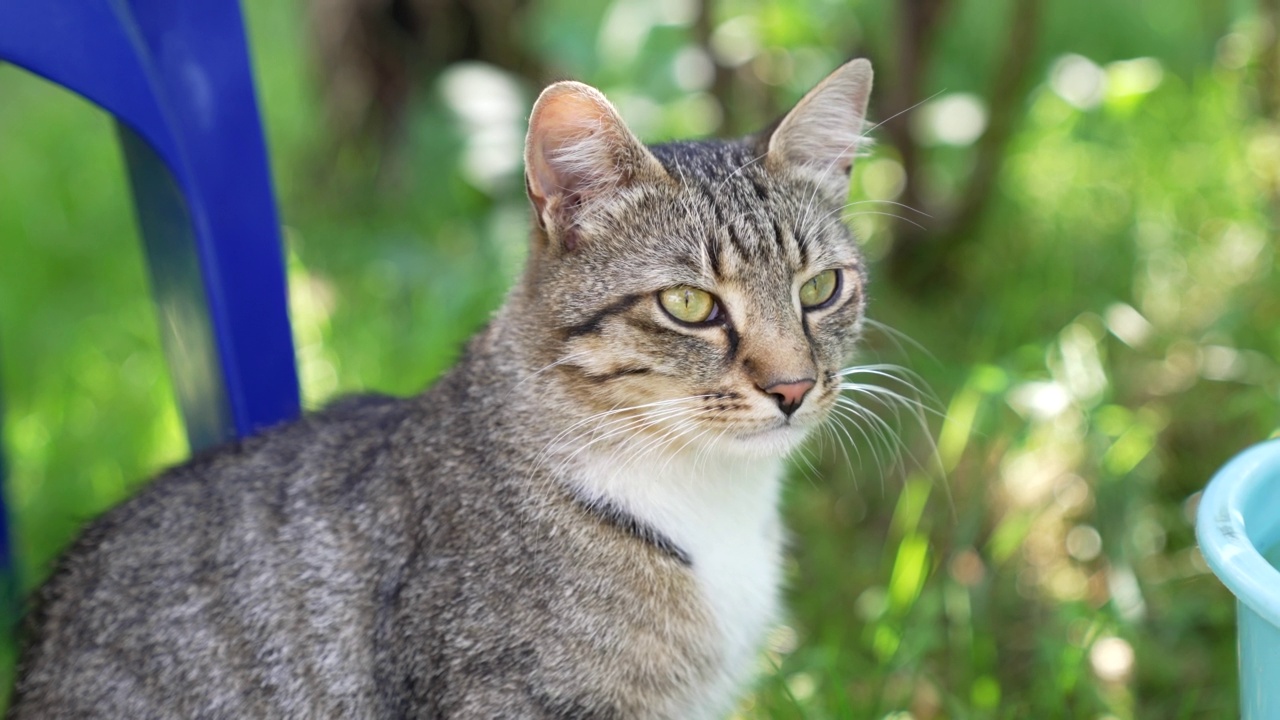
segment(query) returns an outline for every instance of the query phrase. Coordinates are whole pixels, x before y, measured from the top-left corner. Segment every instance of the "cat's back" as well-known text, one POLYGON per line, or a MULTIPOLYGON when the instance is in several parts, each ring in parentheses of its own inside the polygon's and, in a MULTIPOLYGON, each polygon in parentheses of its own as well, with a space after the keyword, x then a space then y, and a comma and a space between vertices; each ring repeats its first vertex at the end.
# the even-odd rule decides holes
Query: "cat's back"
POLYGON ((670 717, 666 703, 684 701, 688 687, 708 671, 707 622, 685 560, 643 541, 580 504, 539 468, 525 432, 470 395, 478 372, 464 363, 424 396, 407 400, 369 397, 347 399, 317 415, 199 456, 159 477, 150 487, 89 525, 68 551, 36 599, 11 717, 150 717, 157 711, 184 717, 305 717, 488 716, 505 711, 549 717, 670 717))
POLYGON ((15 717, 68 716, 142 716, 161 699, 176 715, 306 714, 306 708, 287 708, 290 698, 307 697, 355 712, 374 703, 373 684, 348 668, 372 664, 378 581, 411 550, 412 492, 394 467, 405 424, 419 411, 409 402, 367 397, 344 401, 316 416, 204 453, 162 475, 141 493, 92 522, 68 550, 36 597, 13 707, 15 717))

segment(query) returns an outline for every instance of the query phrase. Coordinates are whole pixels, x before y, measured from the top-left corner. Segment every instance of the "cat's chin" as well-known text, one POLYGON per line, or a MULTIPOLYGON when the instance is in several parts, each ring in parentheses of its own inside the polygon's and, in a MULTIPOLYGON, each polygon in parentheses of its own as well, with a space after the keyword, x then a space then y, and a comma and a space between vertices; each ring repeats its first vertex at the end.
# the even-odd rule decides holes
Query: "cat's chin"
POLYGON ((716 449, 726 454, 752 458, 776 458, 786 456, 800 446, 806 438, 811 428, 793 425, 780 425, 772 428, 738 433, 726 433, 715 440, 716 449))

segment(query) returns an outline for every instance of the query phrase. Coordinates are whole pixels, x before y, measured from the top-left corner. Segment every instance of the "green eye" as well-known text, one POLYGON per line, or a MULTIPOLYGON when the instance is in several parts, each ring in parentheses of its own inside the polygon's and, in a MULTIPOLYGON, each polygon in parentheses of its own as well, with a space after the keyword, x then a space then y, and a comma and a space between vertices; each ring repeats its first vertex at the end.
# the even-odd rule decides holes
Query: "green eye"
POLYGON ((715 298, 708 292, 686 285, 681 285, 663 290, 659 293, 659 301, 665 311, 677 320, 689 323, 701 323, 713 319, 717 314, 718 307, 715 298))
POLYGON ((818 274, 806 281, 800 288, 799 295, 802 307, 810 309, 823 305, 833 297, 839 285, 839 272, 834 269, 829 269, 818 274))

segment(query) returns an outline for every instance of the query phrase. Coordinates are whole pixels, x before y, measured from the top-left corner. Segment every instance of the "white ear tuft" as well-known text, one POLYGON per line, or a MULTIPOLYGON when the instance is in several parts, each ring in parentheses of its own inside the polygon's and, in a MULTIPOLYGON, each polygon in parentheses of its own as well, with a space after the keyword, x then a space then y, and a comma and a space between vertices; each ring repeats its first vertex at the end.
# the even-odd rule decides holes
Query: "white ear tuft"
POLYGON ((642 178, 654 178, 666 175, 660 164, 629 130, 615 109, 599 91, 582 83, 565 81, 554 84, 543 91, 532 110, 525 150, 527 188, 540 226, 571 251, 576 241, 573 231, 579 209, 593 199, 642 178))
POLYGON ((864 59, 855 59, 838 68, 807 94, 779 124, 770 137, 768 144, 768 161, 777 167, 786 167, 810 176, 842 203, 848 192, 849 174, 855 157, 869 142, 864 133, 865 115, 872 84, 873 73, 870 62, 864 59))

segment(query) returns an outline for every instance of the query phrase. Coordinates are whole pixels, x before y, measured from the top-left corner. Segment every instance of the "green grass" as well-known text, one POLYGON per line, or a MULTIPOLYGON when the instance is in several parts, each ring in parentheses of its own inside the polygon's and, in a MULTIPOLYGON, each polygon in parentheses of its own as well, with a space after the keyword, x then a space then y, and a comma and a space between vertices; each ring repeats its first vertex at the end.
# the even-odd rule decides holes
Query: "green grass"
MULTIPOLYGON (((762 680, 739 712, 743 718, 1221 718, 1236 712, 1233 603, 1193 547, 1194 495, 1229 456, 1280 427, 1280 318, 1274 213, 1280 134, 1255 111, 1251 67, 1207 52, 1170 55, 1175 47, 1214 47, 1215 38, 1175 43, 1162 36, 1131 52, 1156 53, 1165 70, 1157 85, 1137 94, 1113 90, 1089 111, 1071 107, 1038 75, 979 236, 935 292, 908 293, 873 274, 871 315, 921 343, 924 353, 884 332, 870 332, 863 360, 902 363, 938 398, 926 435, 901 419, 902 445, 824 438, 807 449, 786 490, 786 514, 794 535, 787 567, 789 616, 761 658, 762 680)), ((187 453, 161 354, 122 168, 110 121, 92 107, 10 67, 0 67, 0 357, 10 504, 24 583, 30 589, 81 523, 187 453)), ((393 166, 373 164, 370 152, 331 139, 311 80, 304 25, 293 4, 252 3, 247 10, 288 245, 294 326, 308 405, 356 388, 415 393, 452 362, 463 340, 496 308, 523 255, 525 211, 518 178, 481 191, 459 167, 462 127, 436 92, 418 99, 393 166)), ((597 39, 606 13, 575 13, 574 4, 546 2, 529 33, 549 64, 650 109, 642 134, 658 140, 704 126, 699 101, 675 86, 668 68, 684 37, 680 29, 658 26, 631 56, 605 51, 597 39)), ((795 98, 812 66, 819 73, 839 61, 831 34, 867 32, 886 21, 882 3, 861 3, 862 31, 834 6, 813 0, 810 14, 762 4, 767 42, 801 50, 796 81, 776 89, 785 102, 795 98)), ((855 169, 855 197, 891 200, 894 153, 884 146, 855 169)), ((932 180, 943 195, 963 182, 964 148, 931 149, 932 180)), ((884 257, 894 239, 886 217, 853 217, 873 259, 884 257)), ((943 40, 951 78, 971 47, 950 34, 943 40)), ((1161 33, 1191 33, 1180 19, 1161 33)))

